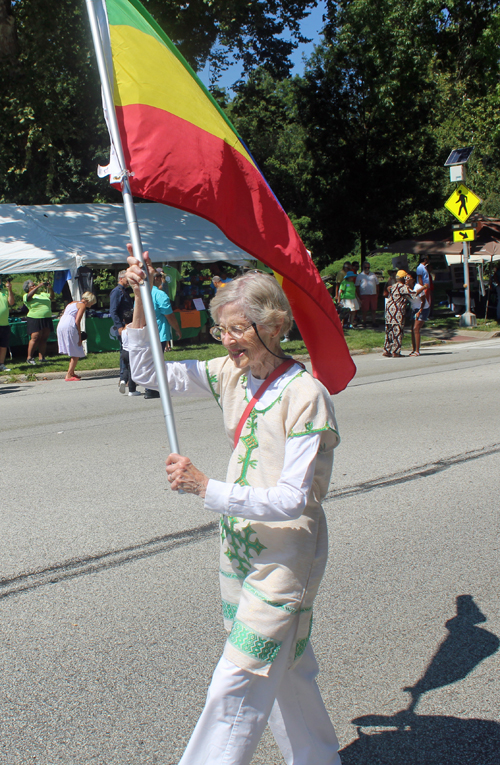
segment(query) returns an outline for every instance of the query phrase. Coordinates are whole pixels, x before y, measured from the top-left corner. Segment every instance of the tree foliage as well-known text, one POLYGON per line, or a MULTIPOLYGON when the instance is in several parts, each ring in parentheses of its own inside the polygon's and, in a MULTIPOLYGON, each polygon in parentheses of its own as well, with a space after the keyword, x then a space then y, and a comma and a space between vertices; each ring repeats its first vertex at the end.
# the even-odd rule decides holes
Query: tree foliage
MULTIPOLYGON (((0 92, 2 96, 2 112, 0 116, 0 201, 28 204, 117 200, 118 193, 96 178, 96 165, 107 161, 109 141, 102 115, 100 87, 84 0, 58 0, 57 6, 37 0, 0 0, 0 92)), ((300 38, 299 21, 316 0, 274 0, 265 3, 255 0, 145 0, 145 5, 195 68, 201 68, 211 56, 219 69, 225 66, 230 57, 240 60, 245 71, 259 63, 281 78, 289 73, 289 54, 300 38)))
POLYGON ((421 232, 450 219, 441 206, 451 191, 443 164, 451 148, 475 143, 477 149, 469 166, 471 184, 484 199, 483 213, 499 213, 498 177, 499 157, 498 86, 498 7, 491 0, 439 2, 435 0, 411 0, 403 5, 399 0, 345 0, 328 4, 324 38, 309 61, 304 76, 284 84, 254 74, 229 107, 241 133, 249 139, 258 162, 319 263, 326 263, 355 250, 362 258, 379 245, 421 232))
MULTIPOLYGON (((212 88, 252 151, 265 176, 320 265, 355 252, 362 256, 379 246, 441 224, 450 218, 441 205, 452 191, 443 163, 452 148, 473 144, 476 148, 467 168, 469 185, 484 201, 481 212, 500 217, 500 154, 499 3, 485 0, 327 0, 324 34, 301 77, 290 78, 290 53, 301 39, 300 20, 318 3, 313 0, 143 0, 148 9, 198 71, 209 61, 214 81, 212 88), (232 97, 217 86, 217 78, 231 60, 239 61, 245 74, 232 97)), ((95 177, 96 164, 107 160, 109 142, 102 115, 99 83, 83 0, 59 0, 56 14, 51 4, 32 0, 0 0, 0 83, 3 110, 0 116, 0 201, 30 203, 104 201, 117 198, 117 193, 95 177)))

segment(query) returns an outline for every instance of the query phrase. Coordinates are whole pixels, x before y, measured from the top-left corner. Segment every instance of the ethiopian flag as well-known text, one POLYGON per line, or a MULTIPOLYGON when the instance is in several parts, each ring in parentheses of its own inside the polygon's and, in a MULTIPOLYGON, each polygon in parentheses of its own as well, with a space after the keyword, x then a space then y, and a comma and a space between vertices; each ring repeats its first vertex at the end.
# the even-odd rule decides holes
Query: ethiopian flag
MULTIPOLYGON (((355 366, 348 351, 335 307, 310 256, 288 217, 274 195, 242 140, 224 113, 170 40, 138 0, 98 0, 96 7, 112 85, 114 102, 132 195, 173 206, 203 217, 216 224, 232 242, 275 271, 290 302, 296 323, 310 354, 314 374, 333 394, 343 390, 355 374, 355 366)), ((111 162, 111 182, 120 185, 118 177, 113 178, 113 162, 111 162)))

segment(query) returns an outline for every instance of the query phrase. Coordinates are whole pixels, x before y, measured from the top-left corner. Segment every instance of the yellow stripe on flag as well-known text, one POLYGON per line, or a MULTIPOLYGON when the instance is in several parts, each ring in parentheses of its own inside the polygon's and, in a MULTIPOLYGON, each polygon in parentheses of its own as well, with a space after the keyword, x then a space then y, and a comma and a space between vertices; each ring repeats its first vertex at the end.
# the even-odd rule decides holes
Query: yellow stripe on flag
POLYGON ((111 25, 110 30, 114 67, 114 102, 116 106, 143 104, 163 110, 187 121, 221 139, 236 150, 255 167, 254 162, 236 135, 227 124, 190 74, 171 51, 156 38, 128 25, 111 25))

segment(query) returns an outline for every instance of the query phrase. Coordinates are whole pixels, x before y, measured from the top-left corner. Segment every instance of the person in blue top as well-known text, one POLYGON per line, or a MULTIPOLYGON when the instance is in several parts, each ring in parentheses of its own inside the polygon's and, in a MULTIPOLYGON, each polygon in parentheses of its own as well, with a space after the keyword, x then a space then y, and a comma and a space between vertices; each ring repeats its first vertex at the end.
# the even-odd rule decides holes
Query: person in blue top
POLYGON ((417 279, 417 283, 422 286, 429 287, 430 279, 429 273, 427 267, 430 262, 428 255, 420 255, 419 260, 419 264, 416 269, 417 279))
MULTIPOLYGON (((161 344, 164 351, 171 338, 171 326, 175 331, 178 339, 181 339, 182 334, 177 321, 174 315, 168 295, 161 289, 163 281, 163 272, 159 268, 154 276, 153 284, 151 292, 161 344)), ((145 389, 144 399, 159 398, 158 390, 145 389)))

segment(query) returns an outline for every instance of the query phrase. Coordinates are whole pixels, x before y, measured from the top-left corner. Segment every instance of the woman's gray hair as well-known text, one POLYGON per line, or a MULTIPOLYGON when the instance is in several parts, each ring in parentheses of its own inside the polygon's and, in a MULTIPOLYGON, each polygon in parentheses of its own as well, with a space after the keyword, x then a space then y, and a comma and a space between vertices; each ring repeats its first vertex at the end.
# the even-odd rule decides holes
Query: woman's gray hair
POLYGON ((33 285, 34 285, 34 282, 31 280, 26 280, 23 284, 23 288, 24 292, 28 293, 33 285))
POLYGON ((227 283, 217 291, 210 304, 210 311, 213 321, 218 324, 219 311, 223 306, 234 303, 239 307, 249 322, 264 326, 270 331, 280 325, 280 337, 284 337, 292 327, 293 315, 289 302, 283 290, 275 278, 269 274, 258 271, 252 271, 238 277, 227 283))

